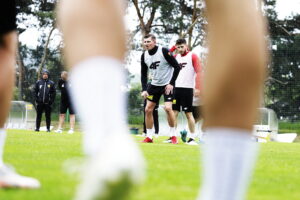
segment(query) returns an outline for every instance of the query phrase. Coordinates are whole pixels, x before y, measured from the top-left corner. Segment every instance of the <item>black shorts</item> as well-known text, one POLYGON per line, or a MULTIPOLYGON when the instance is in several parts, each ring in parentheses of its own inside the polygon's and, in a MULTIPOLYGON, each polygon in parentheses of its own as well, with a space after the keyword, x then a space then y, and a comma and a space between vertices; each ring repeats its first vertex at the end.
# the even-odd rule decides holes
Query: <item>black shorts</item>
POLYGON ((167 86, 157 86, 149 84, 147 90, 147 91, 149 95, 146 99, 157 104, 159 104, 159 102, 161 95, 164 95, 164 101, 167 102, 172 102, 173 100, 173 94, 166 95, 165 92, 165 87, 167 86))
POLYGON ((192 109, 192 113, 195 120, 198 120, 202 118, 202 107, 200 106, 193 106, 192 109))
POLYGON ((185 112, 192 112, 193 94, 193 88, 175 88, 174 95, 173 106, 173 110, 179 111, 180 112, 181 110, 185 112))
POLYGON ((73 107, 71 103, 69 102, 61 102, 60 105, 60 114, 65 114, 69 108, 69 114, 75 114, 74 108, 73 107))
POLYGON ((15 0, 1 0, 0 7, 0 43, 2 40, 2 36, 8 32, 16 30, 16 7, 15 0))

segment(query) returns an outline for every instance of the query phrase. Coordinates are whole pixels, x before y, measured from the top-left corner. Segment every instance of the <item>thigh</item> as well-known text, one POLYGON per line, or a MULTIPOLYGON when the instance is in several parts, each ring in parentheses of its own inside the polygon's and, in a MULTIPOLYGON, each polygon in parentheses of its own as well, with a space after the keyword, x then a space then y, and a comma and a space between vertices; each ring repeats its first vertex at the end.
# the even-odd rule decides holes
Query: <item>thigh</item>
POLYGON ((174 96, 173 100, 172 109, 180 112, 181 110, 181 105, 180 90, 177 88, 175 88, 174 92, 174 96))
POLYGON ((60 107, 60 114, 65 114, 69 106, 68 105, 66 102, 61 102, 60 107))
POLYGON ((147 91, 149 95, 147 98, 147 100, 155 103, 156 103, 158 106, 159 102, 161 96, 164 92, 164 87, 162 86, 155 86, 150 84, 147 90, 147 91))
POLYGON ((75 110, 72 103, 70 101, 69 105, 68 109, 69 107, 69 114, 75 114, 75 110))

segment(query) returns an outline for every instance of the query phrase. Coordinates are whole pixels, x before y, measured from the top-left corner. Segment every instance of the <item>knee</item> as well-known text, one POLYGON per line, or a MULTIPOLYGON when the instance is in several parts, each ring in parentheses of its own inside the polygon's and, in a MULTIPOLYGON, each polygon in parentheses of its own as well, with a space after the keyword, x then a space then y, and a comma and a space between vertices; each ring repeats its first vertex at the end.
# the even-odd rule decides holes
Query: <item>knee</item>
POLYGON ((173 111, 171 106, 165 106, 165 108, 164 108, 167 113, 171 113, 173 111))
POLYGON ((186 113, 186 117, 188 121, 194 121, 195 120, 192 114, 193 113, 186 113))
POLYGON ((146 115, 152 114, 153 113, 153 109, 149 107, 146 106, 145 111, 146 115))

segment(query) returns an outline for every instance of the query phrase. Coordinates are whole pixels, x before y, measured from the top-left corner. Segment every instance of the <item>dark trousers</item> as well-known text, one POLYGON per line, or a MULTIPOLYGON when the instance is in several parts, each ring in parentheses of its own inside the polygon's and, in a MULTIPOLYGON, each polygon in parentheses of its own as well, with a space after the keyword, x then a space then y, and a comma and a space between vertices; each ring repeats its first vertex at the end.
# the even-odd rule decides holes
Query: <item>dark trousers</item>
POLYGON ((40 128, 41 121, 42 115, 43 112, 45 111, 46 122, 47 130, 50 130, 51 118, 51 105, 47 104, 37 104, 37 110, 36 125, 36 129, 39 130, 40 128))
MULTIPOLYGON (((158 134, 159 132, 159 124, 158 109, 159 105, 157 104, 154 109, 153 112, 153 116, 154 124, 155 134, 158 134)), ((148 133, 146 131, 145 116, 145 109, 147 101, 146 99, 144 102, 144 124, 143 122, 144 133, 148 133)))

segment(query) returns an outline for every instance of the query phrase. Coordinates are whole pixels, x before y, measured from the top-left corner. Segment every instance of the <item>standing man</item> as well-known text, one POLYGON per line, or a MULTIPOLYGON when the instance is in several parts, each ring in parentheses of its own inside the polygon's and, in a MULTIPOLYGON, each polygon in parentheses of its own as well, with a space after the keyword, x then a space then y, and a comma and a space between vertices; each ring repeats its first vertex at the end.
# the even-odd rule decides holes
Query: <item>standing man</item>
MULTIPOLYGON (((185 39, 178 39, 175 44, 178 53, 175 57, 181 68, 181 70, 176 81, 175 85, 176 85, 174 93, 174 100, 173 109, 175 116, 175 124, 177 127, 177 118, 180 111, 184 111, 188 122, 189 132, 187 144, 192 145, 197 145, 197 142, 195 140, 197 135, 195 132, 195 120, 192 113, 193 96, 200 96, 200 86, 201 68, 200 61, 197 55, 189 51, 188 48, 187 43, 185 39)), ((168 140, 171 141, 171 139, 168 140)))
POLYGON ((36 122, 36 127, 35 132, 39 132, 41 122, 42 114, 45 110, 46 124, 47 128, 47 132, 50 132, 51 118, 51 113, 52 105, 55 99, 56 92, 55 85, 53 81, 49 80, 49 71, 45 69, 43 69, 41 75, 42 73, 42 78, 36 82, 34 90, 37 113, 36 122))
POLYGON ((175 85, 176 80, 180 70, 180 66, 169 50, 160 46, 156 46, 156 37, 151 34, 144 36, 144 46, 146 50, 141 57, 141 79, 142 87, 143 91, 141 95, 147 100, 145 111, 146 115, 146 121, 147 137, 142 141, 145 143, 153 143, 153 111, 155 107, 159 102, 161 95, 164 95, 165 106, 165 110, 167 114, 167 118, 170 129, 171 144, 177 144, 178 142, 176 137, 175 124, 175 117, 174 113, 172 109, 173 93, 173 89, 175 85), (148 69, 150 70, 153 77, 151 82, 147 88, 148 69))
POLYGON ((18 174, 4 164, 3 159, 3 155, 6 136, 6 131, 4 125, 10 109, 10 104, 12 96, 13 91, 16 60, 15 58, 16 54, 17 43, 16 22, 16 8, 15 1, 11 0, 5 0, 0 2, 0 188, 25 188, 32 189, 41 187, 39 181, 33 178, 22 176, 18 174))
POLYGON ((266 31, 265 22, 261 12, 261 0, 228 0, 224 1, 216 0, 206 0, 208 23, 208 37, 209 51, 204 80, 204 93, 203 97, 204 119, 204 127, 206 135, 205 143, 203 146, 203 174, 202 189, 200 193, 200 200, 244 200, 257 155, 258 145, 251 140, 253 125, 258 114, 257 112, 260 102, 267 63, 267 58, 266 31))
POLYGON ((61 74, 61 78, 58 83, 58 87, 61 92, 60 110, 59 121, 58 129, 54 132, 58 133, 62 133, 62 128, 65 120, 65 116, 68 109, 69 110, 70 118, 70 128, 68 132, 68 134, 72 134, 74 133, 75 119, 75 114, 71 99, 70 98, 70 92, 69 92, 71 85, 68 80, 68 72, 64 71, 61 74))

